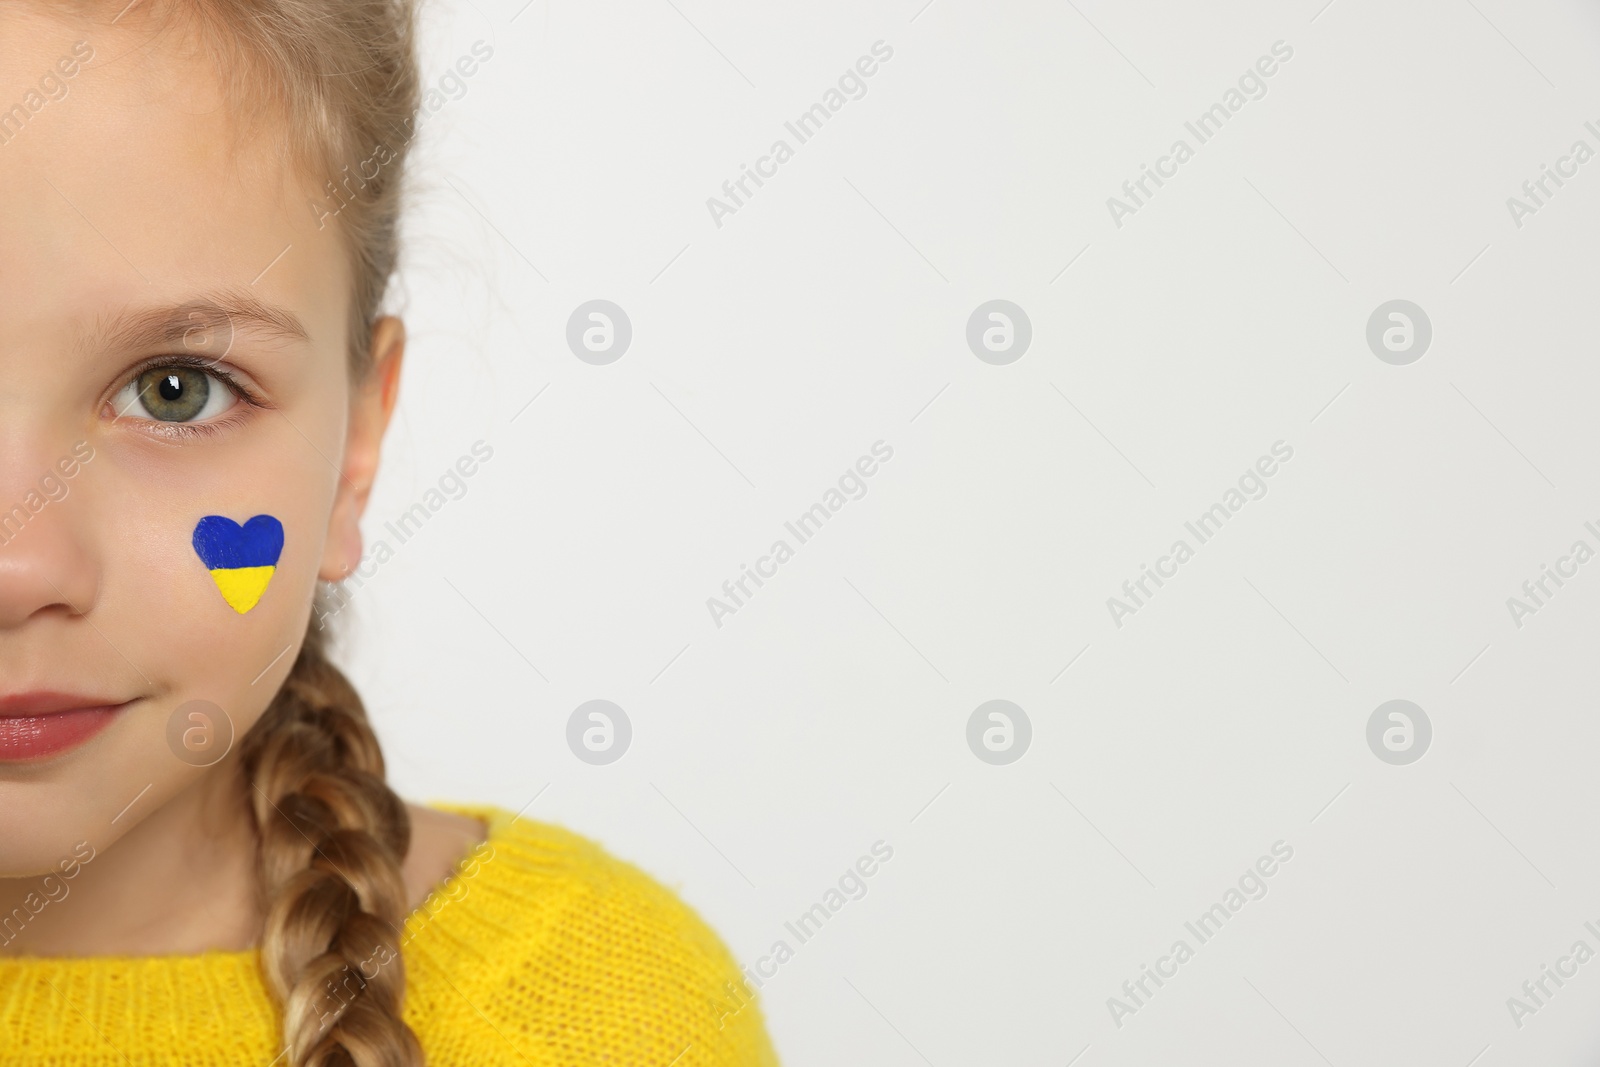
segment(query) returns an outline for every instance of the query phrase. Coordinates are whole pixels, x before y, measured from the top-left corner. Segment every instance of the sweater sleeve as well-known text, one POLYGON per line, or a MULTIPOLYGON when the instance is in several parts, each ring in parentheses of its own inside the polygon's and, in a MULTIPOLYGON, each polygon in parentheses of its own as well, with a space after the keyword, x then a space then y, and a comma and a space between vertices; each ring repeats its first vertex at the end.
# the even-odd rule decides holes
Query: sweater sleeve
POLYGON ((409 925, 405 956, 419 998, 408 998, 407 1016, 416 1016, 429 1063, 488 1063, 650 1065, 657 1067, 778 1067, 755 994, 717 934, 678 896, 638 868, 568 830, 524 819, 508 825, 509 815, 495 810, 490 818, 492 851, 442 892, 437 919, 429 923, 424 910, 409 925))
POLYGON ((768 1039, 758 1000, 721 940, 694 911, 675 894, 630 864, 611 860, 603 884, 592 898, 575 902, 573 946, 610 945, 596 971, 595 1004, 605 1004, 621 1019, 631 1019, 636 1035, 651 1029, 668 1038, 665 1060, 649 1060, 682 1067, 776 1067, 778 1062, 768 1039))

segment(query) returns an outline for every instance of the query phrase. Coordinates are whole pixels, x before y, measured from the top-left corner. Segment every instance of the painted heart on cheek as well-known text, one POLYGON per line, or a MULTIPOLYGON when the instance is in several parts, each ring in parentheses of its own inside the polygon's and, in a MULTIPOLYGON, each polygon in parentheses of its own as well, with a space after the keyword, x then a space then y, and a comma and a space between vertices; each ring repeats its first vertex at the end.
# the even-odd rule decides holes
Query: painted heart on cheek
POLYGON ((258 603, 272 577, 283 548, 284 534, 281 522, 275 517, 263 514, 252 517, 242 525, 226 517, 213 515, 204 516, 196 526, 192 540, 193 547, 208 570, 226 602, 239 614, 247 613, 258 603))

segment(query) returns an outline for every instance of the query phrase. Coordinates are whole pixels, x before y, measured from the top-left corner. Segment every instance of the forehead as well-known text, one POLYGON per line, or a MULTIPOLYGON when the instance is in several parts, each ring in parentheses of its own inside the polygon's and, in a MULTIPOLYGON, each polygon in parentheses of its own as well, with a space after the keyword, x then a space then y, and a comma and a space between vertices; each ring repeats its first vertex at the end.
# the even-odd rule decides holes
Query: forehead
POLYGON ((348 296, 347 265, 335 224, 317 224, 321 184, 291 168, 281 123, 268 113, 245 135, 224 94, 215 69, 190 39, 141 21, 109 26, 114 9, 97 23, 59 18, 28 5, 0 2, 0 205, 0 359, 7 341, 52 325, 77 330, 83 321, 130 304, 181 303, 196 293, 226 288, 247 292, 267 303, 292 308, 316 344, 342 345, 348 296))

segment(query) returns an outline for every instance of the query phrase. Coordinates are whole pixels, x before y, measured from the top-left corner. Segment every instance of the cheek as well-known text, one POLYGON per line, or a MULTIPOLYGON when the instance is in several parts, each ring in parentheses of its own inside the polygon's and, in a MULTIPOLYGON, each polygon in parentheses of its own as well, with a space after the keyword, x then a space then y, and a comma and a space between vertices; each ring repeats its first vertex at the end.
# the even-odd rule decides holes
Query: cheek
POLYGON ((104 501, 119 514, 103 516, 100 528, 117 532, 104 544, 100 624, 109 639, 129 648, 128 657, 156 686, 168 711, 187 699, 206 699, 224 708, 241 733, 259 716, 291 664, 308 619, 338 476, 325 458, 279 416, 266 411, 254 431, 230 442, 200 442, 184 450, 114 456, 97 474, 107 483, 104 501))

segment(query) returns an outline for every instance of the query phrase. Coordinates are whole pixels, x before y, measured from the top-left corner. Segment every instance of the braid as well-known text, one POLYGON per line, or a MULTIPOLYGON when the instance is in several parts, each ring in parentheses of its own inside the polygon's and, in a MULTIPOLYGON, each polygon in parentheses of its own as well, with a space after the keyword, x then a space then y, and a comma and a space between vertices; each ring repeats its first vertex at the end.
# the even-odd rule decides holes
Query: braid
POLYGON ((283 1007, 283 1030, 291 1067, 421 1067, 421 1045, 399 1016, 405 981, 398 941, 407 903, 399 865, 409 846, 410 824, 405 805, 384 781, 384 762, 359 696, 344 676, 326 657, 313 627, 281 691, 261 719, 241 742, 241 756, 260 836, 259 860, 266 911, 261 958, 268 986, 283 1007))

